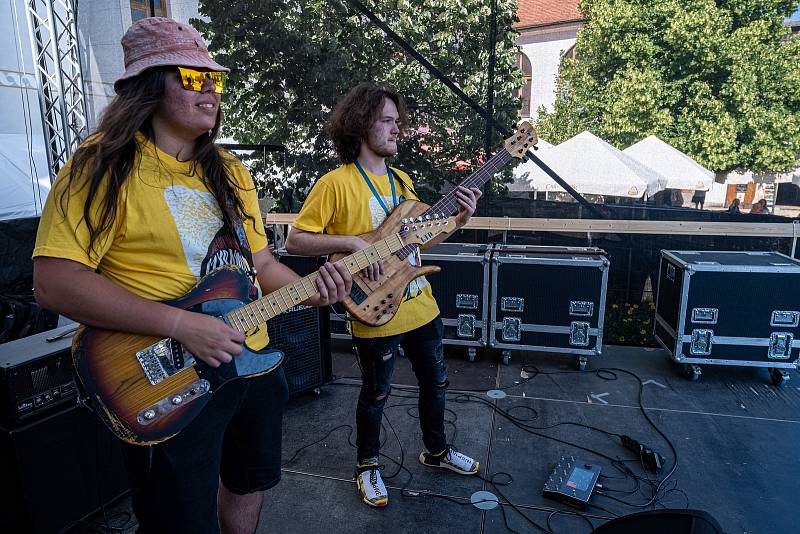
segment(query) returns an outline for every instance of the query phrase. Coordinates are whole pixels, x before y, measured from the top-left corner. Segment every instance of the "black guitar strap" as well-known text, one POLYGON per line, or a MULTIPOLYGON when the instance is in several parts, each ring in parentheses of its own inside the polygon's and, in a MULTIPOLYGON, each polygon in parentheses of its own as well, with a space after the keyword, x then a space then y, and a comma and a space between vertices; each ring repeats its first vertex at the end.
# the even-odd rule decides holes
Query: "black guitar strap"
POLYGON ((238 216, 234 215, 232 223, 234 227, 233 232, 240 246, 240 251, 250 267, 250 268, 247 274, 253 284, 256 284, 257 271, 255 267, 251 249, 241 220, 238 216))

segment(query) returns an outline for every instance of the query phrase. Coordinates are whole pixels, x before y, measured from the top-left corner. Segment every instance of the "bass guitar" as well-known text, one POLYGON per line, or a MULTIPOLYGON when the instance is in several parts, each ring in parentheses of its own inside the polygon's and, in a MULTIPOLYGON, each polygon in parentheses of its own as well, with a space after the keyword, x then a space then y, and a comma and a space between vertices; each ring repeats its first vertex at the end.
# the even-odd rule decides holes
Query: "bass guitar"
MULTIPOLYGON (((316 272, 253 301, 248 298, 248 276, 236 266, 224 266, 206 275, 184 296, 165 303, 176 307, 217 317, 246 336, 242 354, 215 369, 192 355, 176 340, 81 326, 75 334, 72 352, 75 370, 86 395, 100 417, 115 435, 130 444, 145 445, 161 442, 177 434, 202 410, 213 392, 231 380, 268 373, 280 365, 284 355, 268 349, 266 321, 316 295, 316 272)), ((418 246, 455 229, 455 219, 446 217, 434 217, 422 223, 401 226, 400 230, 375 241, 367 248, 338 260, 353 274, 408 247, 418 246)))
MULTIPOLYGON (((383 261, 384 275, 375 282, 360 273, 354 273, 351 293, 341 302, 350 316, 362 323, 371 326, 383 325, 393 318, 411 281, 421 276, 441 271, 438 266, 415 266, 407 259, 415 250, 415 245, 410 245, 399 250, 383 261)), ((413 228, 436 218, 452 216, 458 213, 459 207, 453 190, 431 206, 415 200, 407 200, 397 205, 377 229, 358 236, 368 243, 374 243, 395 232, 400 226, 409 225, 413 228)), ((520 160, 528 149, 538 141, 531 124, 523 122, 512 136, 504 141, 504 146, 479 169, 462 181, 461 186, 482 188, 503 167, 513 159, 520 160)), ((339 261, 344 254, 333 254, 329 261, 339 261)), ((444 240, 443 235, 425 244, 432 245, 444 240)))

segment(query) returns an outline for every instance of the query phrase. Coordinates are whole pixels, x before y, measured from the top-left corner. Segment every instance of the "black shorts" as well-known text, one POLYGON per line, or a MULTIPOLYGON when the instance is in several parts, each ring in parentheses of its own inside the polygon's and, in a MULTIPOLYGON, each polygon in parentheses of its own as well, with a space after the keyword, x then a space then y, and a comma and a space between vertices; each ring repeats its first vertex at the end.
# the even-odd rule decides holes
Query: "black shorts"
POLYGON ((162 443, 152 446, 123 445, 126 466, 132 486, 133 508, 139 523, 138 534, 163 532, 200 534, 219 532, 217 513, 217 491, 220 480, 233 493, 244 494, 271 488, 280 481, 282 417, 288 394, 283 368, 266 375, 235 380, 226 384, 213 394, 209 402, 197 417, 177 435, 162 443))

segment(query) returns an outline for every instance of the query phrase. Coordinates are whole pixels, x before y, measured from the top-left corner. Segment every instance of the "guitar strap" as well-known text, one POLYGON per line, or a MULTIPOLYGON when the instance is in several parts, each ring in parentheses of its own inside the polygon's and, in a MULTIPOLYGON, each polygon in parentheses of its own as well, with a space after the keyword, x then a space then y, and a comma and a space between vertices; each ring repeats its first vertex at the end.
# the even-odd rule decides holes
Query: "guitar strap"
POLYGON ((250 267, 250 268, 247 274, 253 284, 256 285, 256 277, 257 273, 248 239, 241 220, 238 216, 234 214, 233 221, 233 232, 239 244, 241 252, 250 267))

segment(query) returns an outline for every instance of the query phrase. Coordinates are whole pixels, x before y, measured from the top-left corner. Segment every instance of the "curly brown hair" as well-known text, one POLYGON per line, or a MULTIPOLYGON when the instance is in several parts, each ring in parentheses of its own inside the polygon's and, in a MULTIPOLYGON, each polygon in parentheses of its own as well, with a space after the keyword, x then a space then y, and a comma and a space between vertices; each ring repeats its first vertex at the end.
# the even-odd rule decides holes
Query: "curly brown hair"
POLYGON ((367 139, 369 130, 383 108, 385 98, 393 101, 397 108, 399 116, 401 136, 408 123, 407 111, 403 97, 395 91, 389 88, 371 83, 364 82, 351 89, 337 104, 329 119, 326 130, 342 163, 347 164, 355 161, 359 153, 362 141, 367 139))

